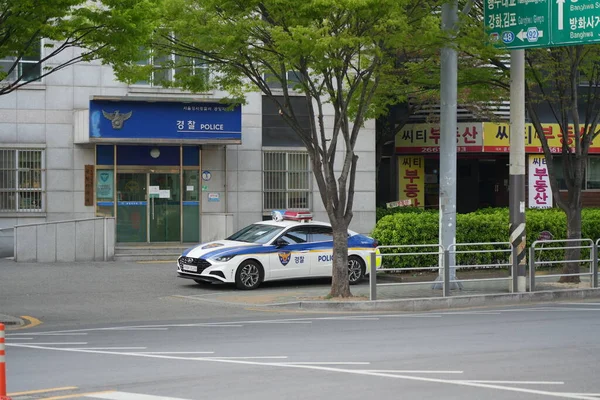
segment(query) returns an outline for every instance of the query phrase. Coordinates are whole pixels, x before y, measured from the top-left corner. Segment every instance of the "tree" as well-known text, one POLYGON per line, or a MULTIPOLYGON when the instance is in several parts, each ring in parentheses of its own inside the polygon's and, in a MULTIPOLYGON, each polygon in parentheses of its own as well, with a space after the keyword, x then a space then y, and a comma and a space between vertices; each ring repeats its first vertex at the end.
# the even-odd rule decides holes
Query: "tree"
POLYGON ((157 1, 151 0, 136 1, 128 0, 1 0, 0 8, 0 95, 7 94, 27 84, 78 62, 102 59, 106 62, 118 60, 136 59, 139 52, 140 40, 150 34, 154 28, 151 21, 155 21, 159 10, 157 1), (71 57, 59 56, 71 48, 77 49, 71 57), (44 45, 40 47, 43 39, 44 45))
MULTIPOLYGON (((565 212, 567 219, 567 239, 581 239, 581 226, 582 192, 585 182, 589 148, 592 141, 599 133, 600 103, 600 45, 579 45, 526 50, 526 95, 525 108, 543 148, 552 192, 557 206, 565 212), (560 127, 560 132, 554 132, 564 137, 559 148, 551 148, 542 125, 541 114, 547 110, 560 127), (568 191, 564 198, 560 192, 559 178, 563 180, 568 191)), ((507 50, 501 47, 493 48, 488 41, 482 41, 479 31, 484 25, 482 17, 483 4, 478 0, 473 9, 472 17, 464 22, 472 28, 467 30, 467 39, 463 43, 474 58, 486 61, 497 67, 499 71, 509 71, 507 50)), ((560 282, 579 282, 579 262, 574 261, 581 258, 580 242, 569 242, 565 254, 566 263, 562 273, 570 275, 561 277, 560 282)), ((493 79, 489 81, 489 86, 509 92, 510 88, 507 79, 493 79)))
MULTIPOLYGON (((388 56, 390 49, 412 48, 416 51, 427 47, 426 43, 438 40, 439 14, 433 13, 435 5, 413 0, 314 0, 300 1, 278 0, 167 0, 161 29, 156 32, 148 46, 150 54, 176 54, 173 62, 161 65, 177 69, 174 85, 197 93, 216 87, 226 90, 232 99, 242 102, 244 93, 257 90, 277 105, 281 116, 303 141, 309 155, 314 176, 334 233, 332 297, 351 297, 347 268, 347 230, 353 216, 354 190, 358 157, 354 149, 361 128, 366 119, 378 117, 387 102, 404 97, 402 79, 393 72, 394 58, 388 56), (291 103, 291 97, 300 94, 306 98, 310 120, 308 129, 301 124, 291 103), (215 75, 209 80, 194 73, 194 65, 199 62, 208 64, 215 75), (271 82, 278 82, 282 95, 271 90, 271 82), (326 108, 333 110, 333 122, 328 122, 326 108), (288 78, 290 71, 299 79, 291 83, 288 78)), ((148 71, 133 65, 115 65, 118 76, 127 80, 135 80, 148 71)))
MULTIPOLYGON (((600 45, 579 45, 526 51, 526 59, 528 76, 526 80, 527 110, 543 148, 554 200, 567 216, 567 239, 581 239, 582 221, 581 217, 582 203, 582 193, 585 183, 589 149, 593 139, 599 134, 600 106, 600 45), (546 106, 560 127, 560 131, 553 134, 562 136, 560 149, 550 147, 540 119, 541 106, 546 106), (563 179, 567 189, 566 199, 560 193, 559 177, 563 179), (560 161, 557 166, 557 157, 560 161)), ((560 277, 560 282, 580 282, 579 262, 574 260, 581 260, 581 243, 568 241, 565 256, 566 262, 562 272, 569 275, 560 277)))

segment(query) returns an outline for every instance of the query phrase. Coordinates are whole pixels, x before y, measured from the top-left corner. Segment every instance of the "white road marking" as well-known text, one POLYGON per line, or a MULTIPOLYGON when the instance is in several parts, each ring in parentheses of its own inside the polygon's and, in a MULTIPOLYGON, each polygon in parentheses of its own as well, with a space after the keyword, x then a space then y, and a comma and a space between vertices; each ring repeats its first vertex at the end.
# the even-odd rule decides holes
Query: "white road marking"
POLYGON ((261 323, 268 324, 311 324, 314 322, 310 321, 282 321, 272 320, 274 321, 254 322, 257 324, 261 323))
POLYGON ((235 360, 254 359, 286 359, 289 357, 285 356, 240 356, 224 357, 220 357, 214 356, 216 357, 204 357, 201 359, 212 360, 235 360))
POLYGON ((323 318, 323 320, 333 320, 352 321, 358 321, 365 320, 363 321, 374 320, 378 320, 381 318, 375 317, 363 317, 358 316, 354 317, 339 317, 323 318))
POLYGON ((463 374, 463 371, 447 371, 425 370, 364 370, 365 372, 388 373, 395 374, 393 373, 400 374, 406 373, 427 374, 463 374))
POLYGON ((99 399, 116 400, 185 400, 185 399, 170 397, 149 395, 133 393, 121 392, 110 392, 108 393, 100 393, 96 394, 84 395, 83 397, 99 399))
POLYGON ((500 315, 503 313, 499 312, 494 312, 474 311, 466 311, 464 312, 453 312, 441 313, 441 315, 500 315))
POLYGON ((28 345, 40 346, 43 345, 45 346, 50 345, 86 345, 89 343, 87 342, 47 342, 41 343, 28 343, 28 345))
POLYGON ((334 365, 368 365, 372 364, 369 362, 286 362, 284 363, 279 363, 282 365, 334 365))
POLYGON ((73 349, 80 350, 143 350, 148 348, 146 347, 86 347, 84 348, 75 348, 73 349))
POLYGON ((158 331, 156 330, 164 331, 170 329, 167 327, 120 327, 116 328, 112 328, 111 330, 115 330, 117 331, 122 330, 126 330, 130 331, 132 330, 136 330, 143 331, 141 330, 152 331, 158 331))
MULTIPOLYGON (((196 358, 146 354, 123 352, 116 352, 93 350, 79 350, 75 349, 46 347, 27 344, 10 344, 10 346, 15 347, 33 348, 47 350, 70 352, 76 352, 111 355, 142 357, 164 359, 194 361, 202 361, 259 366, 307 369, 318 371, 336 372, 344 374, 384 377, 424 382, 449 384, 453 385, 493 389, 505 391, 541 395, 564 398, 584 400, 598 400, 598 398, 587 394, 553 392, 492 384, 434 378, 420 377, 416 376, 370 372, 362 370, 345 369, 313 365, 300 365, 280 363, 271 363, 252 361, 215 358, 196 358)), ((136 396, 135 400, 142 400, 144 399, 136 396)))
POLYGON ((180 351, 176 352, 137 352, 140 354, 213 354, 215 353, 211 351, 201 352, 185 352, 180 351))
POLYGON ((45 336, 81 336, 89 334, 84 332, 62 333, 45 333, 41 332, 43 333, 32 333, 32 335, 45 336))
POLYGON ((564 382, 556 381, 506 381, 484 380, 461 380, 461 382, 478 383, 483 383, 506 384, 517 384, 538 385, 564 385, 564 382))

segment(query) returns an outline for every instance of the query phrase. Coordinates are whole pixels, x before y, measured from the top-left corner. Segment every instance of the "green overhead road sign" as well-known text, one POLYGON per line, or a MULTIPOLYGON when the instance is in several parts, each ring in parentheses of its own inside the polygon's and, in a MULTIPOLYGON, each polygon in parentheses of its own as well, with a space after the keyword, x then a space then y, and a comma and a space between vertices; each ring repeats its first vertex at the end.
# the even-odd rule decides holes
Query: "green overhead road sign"
POLYGON ((508 49, 518 49, 567 45, 588 44, 600 41, 600 0, 485 0, 485 23, 492 40, 502 42, 508 49))

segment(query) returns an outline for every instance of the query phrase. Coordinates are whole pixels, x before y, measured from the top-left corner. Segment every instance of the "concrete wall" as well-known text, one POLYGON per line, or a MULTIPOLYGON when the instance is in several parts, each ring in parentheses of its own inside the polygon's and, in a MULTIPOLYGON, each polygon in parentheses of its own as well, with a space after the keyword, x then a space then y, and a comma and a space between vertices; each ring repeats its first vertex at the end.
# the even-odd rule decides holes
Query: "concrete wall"
POLYGON ((234 219, 233 214, 206 214, 206 213, 201 216, 202 231, 201 229, 201 242, 204 243, 225 238, 234 233, 233 223, 234 219))
POLYGON ((15 262, 64 262, 87 261, 106 261, 114 259, 115 243, 115 218, 95 218, 89 219, 51 222, 47 223, 15 226, 15 262))

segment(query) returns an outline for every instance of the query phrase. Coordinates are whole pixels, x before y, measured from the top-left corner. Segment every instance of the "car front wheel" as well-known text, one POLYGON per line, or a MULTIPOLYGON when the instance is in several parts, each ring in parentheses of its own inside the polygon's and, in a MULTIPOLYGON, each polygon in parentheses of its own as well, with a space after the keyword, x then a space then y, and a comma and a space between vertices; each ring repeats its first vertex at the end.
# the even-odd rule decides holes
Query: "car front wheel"
POLYGON ((360 257, 356 256, 349 256, 348 259, 348 263, 349 283, 352 285, 360 283, 363 278, 364 278, 366 269, 364 261, 360 257))
POLYGON ((258 287, 262 281, 264 276, 264 272, 262 266, 255 261, 249 260, 241 263, 237 270, 235 282, 238 289, 246 290, 250 290, 254 289, 258 287))

